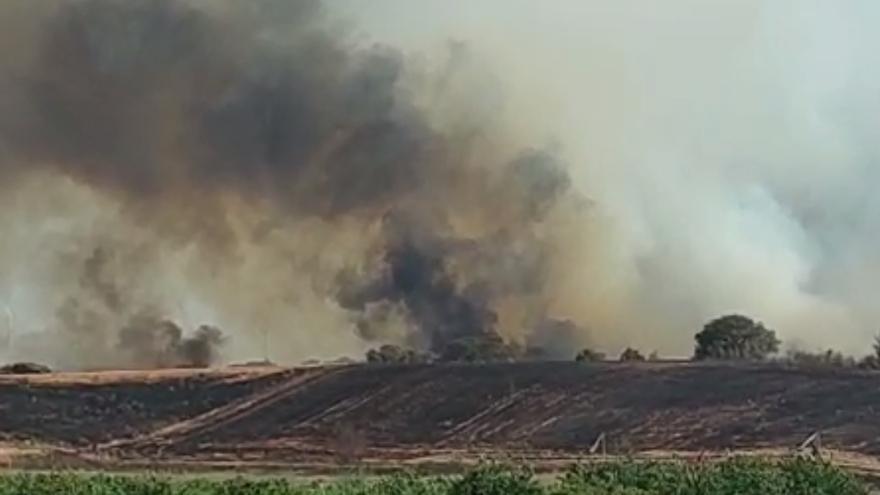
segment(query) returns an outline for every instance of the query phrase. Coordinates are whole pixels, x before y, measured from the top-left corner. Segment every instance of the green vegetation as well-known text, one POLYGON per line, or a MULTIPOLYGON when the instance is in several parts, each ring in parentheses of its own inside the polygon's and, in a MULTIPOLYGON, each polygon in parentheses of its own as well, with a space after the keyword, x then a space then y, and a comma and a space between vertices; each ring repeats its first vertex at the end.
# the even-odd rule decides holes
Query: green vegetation
POLYGON ((880 336, 876 337, 872 347, 872 353, 860 359, 842 354, 841 352, 830 349, 823 352, 812 352, 797 350, 789 350, 784 358, 781 362, 790 365, 801 368, 856 368, 870 370, 880 370, 880 336))
POLYGON ((241 479, 222 481, 196 480, 177 480, 154 477, 98 476, 71 474, 18 474, 0 478, 0 495, 334 495, 866 495, 868 490, 847 473, 827 464, 795 459, 778 463, 750 460, 733 460, 715 464, 649 463, 625 462, 574 467, 553 483, 540 484, 528 470, 489 465, 455 477, 419 477, 408 473, 375 479, 355 479, 323 483, 297 484, 282 480, 261 481, 241 479))
POLYGON ((859 365, 859 362, 854 358, 841 353, 832 349, 829 349, 823 352, 811 352, 796 350, 789 350, 786 354, 784 362, 798 367, 811 368, 853 368, 859 365))
POLYGON ((514 344, 508 343, 496 332, 492 331, 480 335, 463 337, 448 342, 440 352, 435 354, 417 351, 395 345, 383 345, 376 349, 370 349, 366 354, 366 362, 373 364, 412 364, 445 362, 466 363, 509 362, 523 359, 525 355, 525 350, 514 344))
POLYGON ((799 459, 776 463, 754 460, 737 459, 717 464, 688 465, 684 464, 658 463, 641 464, 623 463, 600 466, 576 467, 563 477, 555 494, 564 495, 584 494, 589 495, 756 495, 846 495, 867 494, 868 490, 851 476, 837 468, 827 464, 799 459))
POLYGON ((859 362, 860 367, 868 369, 880 369, 880 335, 875 337, 874 342, 872 346, 872 353, 864 358, 859 362))
POLYGON ((641 352, 633 348, 627 347, 621 354, 619 358, 620 362, 628 362, 645 361, 645 357, 643 356, 641 352))
POLYGON ((428 362, 431 356, 409 349, 405 349, 396 345, 383 345, 377 349, 371 349, 367 352, 366 357, 368 363, 393 364, 414 364, 428 362))
POLYGON ((742 315, 734 314, 721 317, 711 321, 704 326, 703 330, 695 335, 696 345, 694 356, 696 360, 709 359, 761 360, 778 352, 780 343, 774 331, 765 328, 763 324, 742 315))
POLYGON ((604 353, 589 348, 585 348, 578 353, 574 359, 578 362, 599 362, 604 361, 606 357, 604 353))

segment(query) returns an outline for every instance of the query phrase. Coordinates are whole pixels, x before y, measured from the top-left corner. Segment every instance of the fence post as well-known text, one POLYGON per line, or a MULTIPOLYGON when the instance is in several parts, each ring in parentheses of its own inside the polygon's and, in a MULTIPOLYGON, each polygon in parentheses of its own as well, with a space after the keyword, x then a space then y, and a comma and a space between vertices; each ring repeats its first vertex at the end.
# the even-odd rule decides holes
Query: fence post
POLYGON ((798 454, 804 454, 809 450, 809 455, 818 460, 822 460, 821 445, 821 437, 820 432, 814 432, 801 443, 797 449, 798 454))
POLYGON ((601 447, 601 453, 603 456, 607 456, 606 441, 606 436, 604 432, 601 432, 598 436, 590 448, 589 451, 590 454, 596 454, 601 447))

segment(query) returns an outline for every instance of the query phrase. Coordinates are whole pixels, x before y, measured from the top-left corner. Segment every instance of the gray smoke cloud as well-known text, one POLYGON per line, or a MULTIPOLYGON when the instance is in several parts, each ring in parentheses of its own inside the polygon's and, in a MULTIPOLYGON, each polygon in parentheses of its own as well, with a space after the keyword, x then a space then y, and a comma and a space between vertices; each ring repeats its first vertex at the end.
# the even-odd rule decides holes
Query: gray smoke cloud
POLYGON ((51 319, 42 318, 40 334, 8 349, 8 354, 34 354, 66 367, 207 365, 226 354, 233 357, 273 352, 277 360, 351 351, 379 342, 400 342, 436 352, 461 337, 521 340, 552 313, 551 257, 563 246, 556 234, 562 216, 585 216, 587 210, 571 188, 566 167, 552 148, 513 138, 487 111, 470 107, 471 99, 489 86, 456 95, 477 65, 462 46, 454 46, 436 69, 411 62, 405 53, 387 46, 359 43, 316 1, 77 0, 44 2, 38 7, 15 0, 0 5, 5 31, 0 47, 0 174, 8 199, 3 226, 12 242, 2 258, 9 272, 35 244, 48 266, 7 276, 27 288, 28 303, 15 304, 16 292, 8 296, 17 314, 30 305, 55 309, 51 319), (25 232, 24 223, 33 222, 41 232, 25 232))
POLYGON ((0 297, 12 315, 6 355, 44 360, 69 368, 116 365, 123 331, 146 314, 157 362, 170 361, 164 321, 180 329, 181 343, 203 324, 223 329, 224 345, 212 350, 219 360, 269 357, 282 362, 360 354, 379 343, 402 343, 434 352, 456 339, 475 336, 543 347, 559 357, 590 343, 611 354, 628 345, 676 356, 690 354, 693 335, 705 321, 732 311, 760 318, 792 346, 837 348, 861 354, 877 329, 874 281, 879 273, 874 245, 880 222, 875 196, 879 75, 874 68, 872 22, 880 13, 872 3, 775 2, 678 0, 651 7, 632 0, 613 2, 562 0, 537 6, 525 0, 470 2, 457 6, 428 2, 203 1, 9 0, 0 5, 0 297))
POLYGON ((118 265, 118 256, 111 243, 104 242, 84 260, 76 289, 70 292, 57 310, 56 318, 63 340, 71 342, 77 352, 66 359, 77 359, 80 352, 87 357, 87 364, 94 367, 159 368, 206 367, 217 362, 225 338, 221 329, 208 325, 201 325, 190 335, 185 335, 183 329, 175 322, 162 319, 160 308, 152 307, 138 295, 136 286, 127 286, 117 275, 122 273, 135 274, 141 278, 144 267, 118 265))
POLYGON ((453 8, 437 3, 387 0, 379 10, 346 0, 341 2, 362 21, 364 31, 385 41, 426 50, 452 37, 469 41, 504 75, 511 115, 529 115, 528 128, 558 135, 573 166, 574 185, 595 201, 594 215, 603 223, 572 269, 581 272, 575 287, 586 309, 578 318, 601 330, 601 341, 610 346, 655 347, 667 354, 687 354, 698 326, 715 315, 736 311, 750 314, 773 326, 788 343, 808 348, 829 346, 864 354, 879 325, 875 300, 878 266, 875 246, 880 217, 875 191, 878 150, 876 118, 880 80, 873 48, 879 40, 873 27, 880 14, 875 2, 683 0, 653 4, 632 0, 618 2, 561 0, 537 5, 526 0, 472 2, 453 8))

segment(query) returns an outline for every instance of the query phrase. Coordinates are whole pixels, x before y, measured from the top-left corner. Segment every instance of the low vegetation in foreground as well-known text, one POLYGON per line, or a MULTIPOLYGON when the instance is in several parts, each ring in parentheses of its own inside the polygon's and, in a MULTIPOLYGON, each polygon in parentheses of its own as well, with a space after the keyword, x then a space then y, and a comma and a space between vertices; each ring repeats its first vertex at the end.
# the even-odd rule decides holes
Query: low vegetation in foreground
POLYGON ((0 478, 0 495, 295 495, 656 495, 861 495, 869 493, 862 484, 846 472, 827 464, 798 459, 779 462, 740 460, 701 464, 626 462, 578 466, 571 469, 554 481, 540 483, 528 469, 497 466, 483 466, 460 476, 440 477, 422 477, 406 474, 377 478, 354 478, 329 482, 304 484, 283 480, 176 480, 172 478, 91 475, 67 473, 51 474, 18 474, 0 478))

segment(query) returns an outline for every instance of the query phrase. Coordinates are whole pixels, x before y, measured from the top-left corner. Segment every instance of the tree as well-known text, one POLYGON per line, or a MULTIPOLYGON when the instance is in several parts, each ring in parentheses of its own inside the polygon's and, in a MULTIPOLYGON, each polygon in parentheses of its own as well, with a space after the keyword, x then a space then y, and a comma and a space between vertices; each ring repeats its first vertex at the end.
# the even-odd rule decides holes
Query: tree
POLYGON ((605 354, 601 352, 588 348, 585 348, 578 353, 575 358, 575 361, 580 362, 600 362, 605 360, 605 354))
POLYGON ((869 355, 864 358, 859 362, 859 366, 863 368, 870 369, 880 369, 880 335, 877 335, 874 340, 872 347, 873 350, 873 354, 869 355))
POLYGON ((42 374, 51 373, 51 369, 45 365, 29 362, 17 362, 0 367, 0 374, 42 374))
POLYGON ((641 352, 633 348, 627 347, 620 356, 619 360, 622 362, 645 361, 645 357, 643 356, 641 352))
POLYGON ((513 361, 521 357, 523 353, 514 345, 507 343, 497 332, 491 331, 482 334, 458 338, 446 344, 438 358, 441 362, 506 362, 513 361))
POLYGON ((780 343, 774 331, 765 328, 763 324, 742 315, 732 314, 715 319, 706 324, 701 332, 695 335, 696 344, 694 356, 695 360, 716 359, 747 360, 762 360, 778 352, 780 343))
POLYGON ((384 345, 376 349, 372 349, 367 352, 366 357, 368 363, 383 364, 412 364, 425 362, 429 359, 424 355, 410 349, 404 349, 396 345, 384 345))
POLYGON ((849 367, 855 367, 857 363, 855 358, 845 355, 830 348, 823 352, 811 352, 795 350, 788 350, 786 357, 786 362, 801 367, 817 368, 826 367, 836 368, 849 367))

